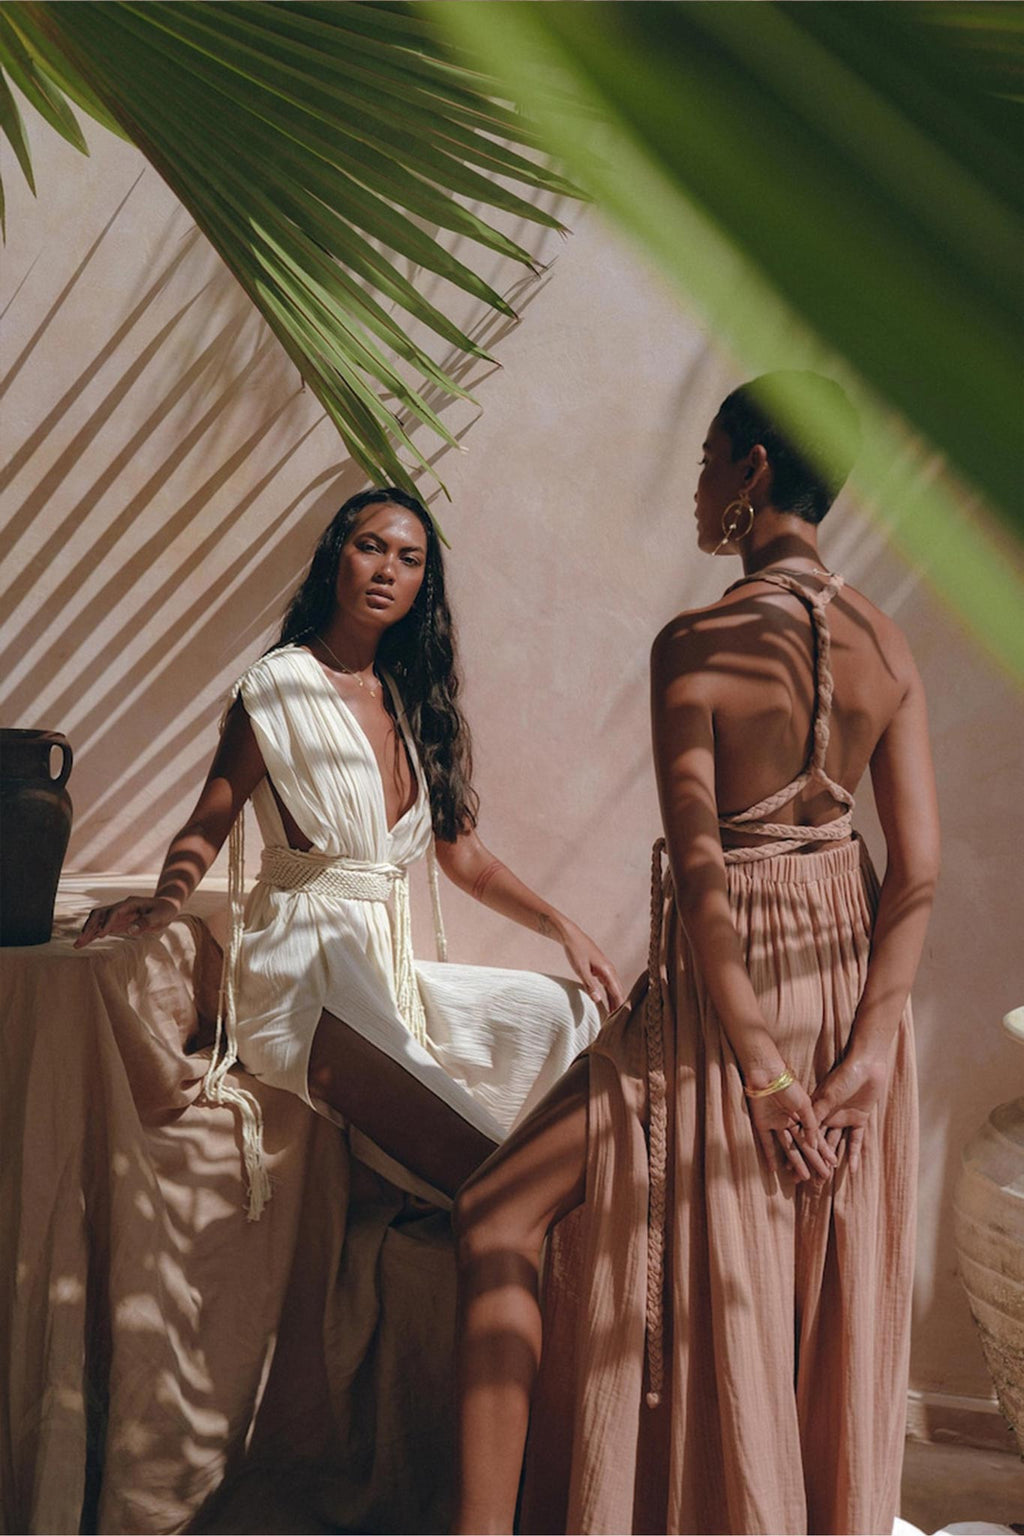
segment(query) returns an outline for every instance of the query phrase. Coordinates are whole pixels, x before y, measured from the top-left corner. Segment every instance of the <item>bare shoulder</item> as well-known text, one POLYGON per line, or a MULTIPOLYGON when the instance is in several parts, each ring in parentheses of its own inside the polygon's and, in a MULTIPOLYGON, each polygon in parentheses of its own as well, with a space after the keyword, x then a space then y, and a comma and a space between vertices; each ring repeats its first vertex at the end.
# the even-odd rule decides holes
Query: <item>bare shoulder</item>
POLYGON ((704 608, 684 611, 670 620, 656 635, 651 648, 651 677, 654 686, 663 688, 672 684, 693 690, 703 688, 710 674, 710 664, 721 643, 721 619, 717 612, 720 602, 704 608))
MULTIPOLYGON (((827 608, 828 626, 832 634, 834 658, 837 652, 853 658, 865 678, 876 673, 876 684, 899 697, 920 680, 908 642, 900 626, 861 591, 845 582, 827 608)), ((741 635, 759 647, 774 636, 784 639, 792 633, 794 594, 771 583, 753 580, 728 592, 705 612, 716 616, 719 626, 728 626, 733 643, 740 643, 741 635)))
POLYGON ((851 648, 864 650, 866 661, 876 660, 891 680, 895 691, 901 698, 913 689, 921 688, 920 678, 908 640, 899 625, 858 589, 845 584, 835 601, 837 617, 844 621, 847 632, 844 638, 851 648))
POLYGON ((774 598, 785 595, 766 585, 756 588, 746 584, 738 589, 728 591, 712 603, 700 608, 683 611, 665 625, 654 640, 651 653, 652 675, 655 679, 686 676, 710 678, 720 668, 724 654, 752 653, 768 631, 791 622, 774 598))
POLYGON ((651 651, 652 657, 663 658, 682 651, 698 642, 707 630, 707 619, 717 605, 711 605, 706 608, 684 611, 676 615, 665 624, 655 637, 651 651))

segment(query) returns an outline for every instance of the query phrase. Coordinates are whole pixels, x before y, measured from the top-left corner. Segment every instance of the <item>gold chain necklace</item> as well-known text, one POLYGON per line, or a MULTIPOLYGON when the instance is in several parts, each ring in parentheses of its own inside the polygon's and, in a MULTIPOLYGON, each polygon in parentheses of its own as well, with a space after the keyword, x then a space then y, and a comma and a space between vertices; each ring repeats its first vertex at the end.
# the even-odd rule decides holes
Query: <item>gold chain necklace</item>
POLYGON ((366 683, 360 673, 345 664, 340 659, 322 636, 316 635, 315 637, 323 646, 341 671, 345 674, 353 677, 360 687, 365 689, 372 698, 376 698, 380 688, 375 688, 366 683))

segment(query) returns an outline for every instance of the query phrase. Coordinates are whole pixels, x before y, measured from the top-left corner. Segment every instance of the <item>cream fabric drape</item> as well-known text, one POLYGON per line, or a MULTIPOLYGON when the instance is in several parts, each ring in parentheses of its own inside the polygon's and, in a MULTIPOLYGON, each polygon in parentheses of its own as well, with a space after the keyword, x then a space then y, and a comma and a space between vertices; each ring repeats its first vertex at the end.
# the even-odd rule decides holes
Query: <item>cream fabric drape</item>
MULTIPOLYGON (((253 1074, 306 1100, 308 1057, 320 1013, 325 1007, 385 1052, 485 1135, 498 1141, 559 1076, 597 1031, 597 1008, 576 984, 523 971, 451 964, 416 963, 417 980, 426 1016, 427 1040, 422 1046, 411 1035, 396 1000, 394 903, 352 900, 316 890, 282 890, 260 880, 249 899, 239 965, 238 1024, 241 1059, 253 1074)), ((409 810, 389 829, 378 762, 362 729, 310 651, 291 644, 272 652, 250 668, 237 685, 268 771, 252 798, 266 847, 286 847, 287 841, 271 784, 319 857, 406 868, 428 852, 433 838, 427 789, 396 695, 400 723, 416 770, 417 796, 409 810)))

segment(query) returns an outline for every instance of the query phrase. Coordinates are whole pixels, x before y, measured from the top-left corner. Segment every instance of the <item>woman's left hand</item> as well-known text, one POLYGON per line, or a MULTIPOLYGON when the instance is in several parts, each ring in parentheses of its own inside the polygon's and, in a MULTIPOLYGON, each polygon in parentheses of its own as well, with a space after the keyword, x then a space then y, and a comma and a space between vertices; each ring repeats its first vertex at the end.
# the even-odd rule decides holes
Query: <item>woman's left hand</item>
POLYGON ((625 995, 614 967, 597 946, 578 926, 542 899, 519 879, 484 846, 475 828, 469 828, 460 833, 453 843, 435 838, 436 857, 442 870, 459 887, 494 910, 562 944, 571 967, 593 1000, 613 1010, 622 1004, 625 995))
POLYGON ((850 1174, 856 1173, 860 1164, 867 1127, 875 1107, 883 1099, 889 1074, 889 1062, 883 1058, 864 1058, 851 1053, 827 1074, 814 1091, 812 1102, 820 1124, 833 1147, 837 1146, 841 1136, 845 1136, 850 1174))
POLYGON ((563 919, 558 928, 557 937, 562 944, 569 963, 592 999, 600 1005, 606 1005, 611 1012, 617 1009, 625 999, 623 988, 613 965, 598 947, 576 924, 563 919))

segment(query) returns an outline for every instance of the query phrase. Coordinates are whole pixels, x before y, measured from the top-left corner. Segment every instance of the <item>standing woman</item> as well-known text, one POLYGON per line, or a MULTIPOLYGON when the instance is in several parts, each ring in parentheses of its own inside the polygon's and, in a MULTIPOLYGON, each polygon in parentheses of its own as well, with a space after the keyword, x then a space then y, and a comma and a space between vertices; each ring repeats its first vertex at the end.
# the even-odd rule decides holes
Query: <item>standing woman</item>
MULTIPOLYGON (((532 1396, 523 1532, 889 1533, 898 1508, 907 1386, 917 1146, 915 1071, 908 995, 922 949, 938 868, 937 814, 922 687, 903 635, 887 617, 820 563, 816 530, 850 467, 823 476, 811 443, 794 440, 764 404, 772 377, 731 393, 708 430, 696 494, 697 545, 707 554, 740 556, 744 573, 716 603, 670 621, 652 650, 653 747, 665 836, 654 847, 650 968, 586 1054, 460 1194, 462 1532, 510 1531, 532 1396), (850 823, 855 789, 869 769, 888 853, 882 888, 850 823), (574 1212, 554 1234, 545 1278, 543 1358, 536 1286, 539 1251, 550 1226, 574 1212)), ((792 388, 858 433, 850 406, 836 385, 812 375, 789 375, 792 388)))
POLYGON ((322 536, 308 574, 289 605, 279 640, 238 682, 209 774, 191 818, 171 843, 153 898, 131 898, 91 913, 77 942, 160 929, 179 912, 231 832, 232 934, 221 997, 225 1042, 206 1079, 209 1097, 233 1101, 242 1115, 251 1216, 257 1217, 270 1190, 263 1164, 258 1103, 226 1075, 236 1056, 263 1082, 292 1091, 329 1117, 349 1124, 429 1188, 450 1196, 595 1035, 600 1000, 617 1007, 622 995, 612 966, 582 930, 520 882, 482 843, 476 831, 478 800, 472 788, 469 734, 459 707, 453 631, 438 535, 421 502, 391 486, 362 493, 345 502, 322 536), (410 940, 407 867, 426 853, 458 885, 491 908, 560 942, 583 987, 527 972, 414 962, 410 940), (242 810, 251 795, 265 844, 259 878, 242 919, 242 810))

